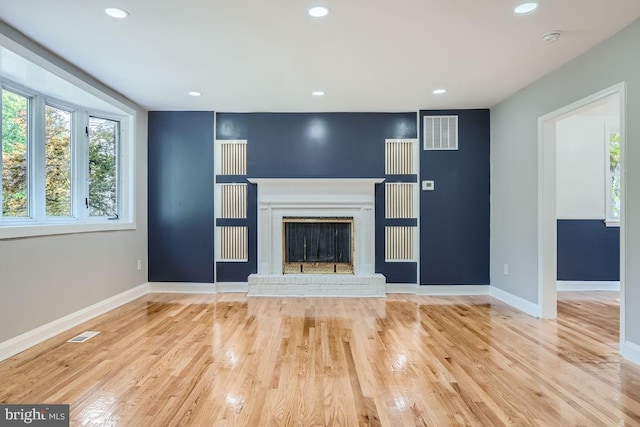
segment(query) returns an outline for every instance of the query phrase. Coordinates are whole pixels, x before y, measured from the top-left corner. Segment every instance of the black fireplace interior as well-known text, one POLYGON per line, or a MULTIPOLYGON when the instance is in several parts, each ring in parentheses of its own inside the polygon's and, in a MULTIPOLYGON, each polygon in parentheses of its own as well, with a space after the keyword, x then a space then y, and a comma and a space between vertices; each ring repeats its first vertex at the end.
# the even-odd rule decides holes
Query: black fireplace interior
POLYGON ((344 222, 285 222, 285 263, 301 263, 305 262, 316 263, 351 263, 351 224, 344 222))

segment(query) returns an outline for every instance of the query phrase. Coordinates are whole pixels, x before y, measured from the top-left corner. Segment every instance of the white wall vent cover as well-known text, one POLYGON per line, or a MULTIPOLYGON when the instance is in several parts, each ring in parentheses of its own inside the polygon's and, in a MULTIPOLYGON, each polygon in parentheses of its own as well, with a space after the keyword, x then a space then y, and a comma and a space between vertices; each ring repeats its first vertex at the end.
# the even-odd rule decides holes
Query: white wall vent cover
POLYGON ((424 116, 424 150, 458 150, 458 116, 424 116))
POLYGON ((66 342, 76 343, 80 343, 84 342, 100 333, 99 331, 85 331, 79 335, 70 339, 66 342))

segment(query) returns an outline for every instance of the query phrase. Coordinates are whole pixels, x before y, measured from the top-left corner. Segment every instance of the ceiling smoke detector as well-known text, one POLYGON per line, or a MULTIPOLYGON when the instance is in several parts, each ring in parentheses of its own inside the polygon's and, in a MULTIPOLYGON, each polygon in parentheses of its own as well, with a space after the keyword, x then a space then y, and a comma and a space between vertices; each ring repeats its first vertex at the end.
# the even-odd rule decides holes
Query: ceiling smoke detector
POLYGON ((554 31, 543 35, 542 38, 545 42, 551 43, 555 42, 559 39, 561 35, 561 31, 554 31))

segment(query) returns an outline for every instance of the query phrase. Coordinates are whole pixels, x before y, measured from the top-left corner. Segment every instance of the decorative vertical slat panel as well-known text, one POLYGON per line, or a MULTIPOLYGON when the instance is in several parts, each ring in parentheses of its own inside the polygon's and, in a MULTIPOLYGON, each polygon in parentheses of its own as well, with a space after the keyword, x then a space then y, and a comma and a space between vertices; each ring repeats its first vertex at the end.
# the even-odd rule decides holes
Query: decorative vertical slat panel
POLYGON ((227 149, 228 145, 226 144, 221 144, 220 148, 221 154, 221 168, 220 173, 221 175, 224 171, 228 170, 227 164, 226 163, 228 158, 227 149))
POLYGON ((385 174, 390 175, 415 174, 413 162, 413 143, 405 141, 387 141, 385 145, 385 174))
POLYGON ((385 218, 414 218, 414 189, 413 191, 414 184, 408 183, 386 183, 386 195, 385 218))
POLYGON ((246 184, 220 184, 221 194, 221 218, 235 218, 239 219, 246 218, 247 188, 246 184))
POLYGON ((388 165, 389 161, 388 160, 390 156, 390 145, 389 143, 385 143, 385 173, 388 173, 388 169, 389 169, 388 165))
POLYGON ((237 186, 238 200, 236 214, 238 218, 246 218, 247 206, 247 185, 240 185, 242 186, 237 186))
POLYGON ((410 261, 414 260, 413 250, 414 246, 414 227, 405 227, 387 226, 385 229, 386 245, 385 256, 386 260, 410 261))
POLYGON ((232 171, 234 175, 241 175, 241 174, 237 172, 241 169, 241 165, 240 160, 241 151, 240 147, 236 144, 234 144, 232 149, 233 153, 232 157, 233 163, 233 167, 232 171))
POLYGON ((219 227, 221 235, 221 261, 238 261, 247 260, 248 256, 247 237, 247 227, 219 227))
POLYGON ((221 175, 246 175, 246 142, 241 142, 236 141, 232 142, 221 142, 221 175))
POLYGON ((247 151, 246 153, 247 146, 246 144, 242 144, 241 148, 242 154, 242 167, 244 174, 247 174, 247 151))

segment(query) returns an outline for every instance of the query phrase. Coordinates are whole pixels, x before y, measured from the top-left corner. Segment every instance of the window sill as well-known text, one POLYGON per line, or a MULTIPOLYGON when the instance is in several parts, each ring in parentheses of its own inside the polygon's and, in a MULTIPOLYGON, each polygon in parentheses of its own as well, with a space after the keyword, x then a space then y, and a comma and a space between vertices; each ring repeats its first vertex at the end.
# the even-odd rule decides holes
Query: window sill
POLYGON ((12 239, 30 237, 82 233, 106 231, 136 230, 136 224, 132 222, 114 222, 110 221, 109 223, 103 222, 90 223, 56 224, 20 225, 8 225, 0 226, 0 239, 12 239))
POLYGON ((605 219, 604 222, 607 228, 608 227, 620 227, 620 220, 618 219, 613 220, 609 219, 605 219))

